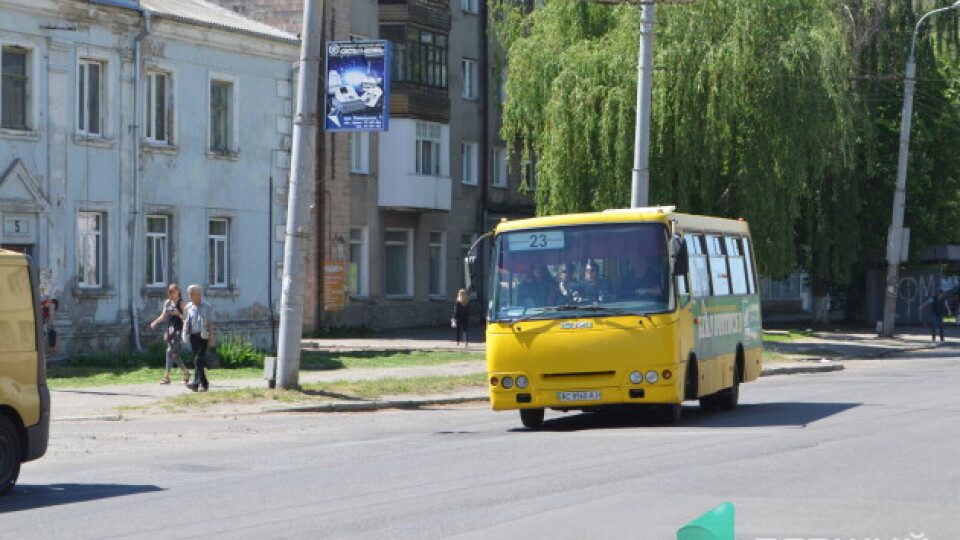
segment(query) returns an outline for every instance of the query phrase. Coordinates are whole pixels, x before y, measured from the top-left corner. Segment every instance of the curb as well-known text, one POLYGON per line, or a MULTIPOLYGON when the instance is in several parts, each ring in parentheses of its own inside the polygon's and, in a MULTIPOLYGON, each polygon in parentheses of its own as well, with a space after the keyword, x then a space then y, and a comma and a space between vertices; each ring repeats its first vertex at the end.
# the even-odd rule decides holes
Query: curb
POLYGON ((484 401, 489 401, 488 396, 478 396, 441 398, 433 398, 416 400, 346 402, 342 403, 334 402, 298 407, 272 408, 262 410, 261 413, 308 412, 360 412, 387 409, 417 409, 425 406, 457 404, 484 401))
POLYGON ((760 376, 769 376, 808 373, 818 373, 844 370, 844 365, 837 363, 829 364, 805 366, 772 367, 763 369, 760 376))

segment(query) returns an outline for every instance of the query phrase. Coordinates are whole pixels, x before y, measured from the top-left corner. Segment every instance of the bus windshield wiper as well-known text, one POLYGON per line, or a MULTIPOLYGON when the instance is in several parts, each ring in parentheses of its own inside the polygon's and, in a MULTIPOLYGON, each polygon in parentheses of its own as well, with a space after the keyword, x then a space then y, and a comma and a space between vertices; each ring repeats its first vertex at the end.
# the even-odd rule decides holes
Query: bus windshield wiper
POLYGON ((540 311, 523 316, 513 321, 514 324, 526 321, 536 317, 544 315, 546 313, 557 312, 580 311, 597 311, 612 312, 620 314, 628 312, 625 309, 617 307, 611 307, 594 304, 592 305, 576 305, 569 304, 560 306, 543 307, 540 311))

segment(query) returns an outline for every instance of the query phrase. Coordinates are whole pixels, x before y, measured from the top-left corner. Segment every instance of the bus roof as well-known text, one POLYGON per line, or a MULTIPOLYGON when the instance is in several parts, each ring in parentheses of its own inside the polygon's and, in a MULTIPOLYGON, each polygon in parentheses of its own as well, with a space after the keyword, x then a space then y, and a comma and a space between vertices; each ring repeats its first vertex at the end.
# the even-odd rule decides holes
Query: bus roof
POLYGON ((674 221, 683 229, 726 232, 748 233, 748 226, 746 221, 733 219, 677 213, 674 206, 658 206, 626 209, 614 209, 597 212, 553 215, 502 222, 496 227, 497 234, 510 231, 537 228, 570 225, 633 222, 661 222, 674 221))

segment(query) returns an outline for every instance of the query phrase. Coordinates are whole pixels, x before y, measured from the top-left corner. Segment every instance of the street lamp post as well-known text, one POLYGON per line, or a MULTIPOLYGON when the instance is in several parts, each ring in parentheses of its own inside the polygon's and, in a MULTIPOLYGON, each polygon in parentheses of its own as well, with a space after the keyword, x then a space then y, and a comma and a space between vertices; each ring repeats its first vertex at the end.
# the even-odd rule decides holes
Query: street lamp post
POLYGON ((960 7, 960 0, 950 6, 933 10, 922 16, 916 24, 912 36, 910 51, 906 67, 904 86, 904 94, 895 190, 893 201, 891 225, 888 235, 887 248, 887 260, 888 266, 885 290, 882 334, 886 336, 894 336, 899 277, 898 273, 901 260, 905 198, 906 171, 908 159, 915 79, 916 64, 915 59, 915 44, 920 25, 931 15, 960 7))

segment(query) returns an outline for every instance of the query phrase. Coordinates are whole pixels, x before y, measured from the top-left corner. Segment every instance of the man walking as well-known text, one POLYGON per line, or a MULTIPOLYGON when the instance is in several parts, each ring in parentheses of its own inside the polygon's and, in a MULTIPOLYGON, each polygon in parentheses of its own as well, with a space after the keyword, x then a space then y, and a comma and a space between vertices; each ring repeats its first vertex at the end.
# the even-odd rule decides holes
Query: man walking
POLYGON ((206 391, 210 388, 206 373, 206 354, 208 347, 213 347, 215 343, 213 323, 213 307, 210 302, 202 298, 202 287, 197 284, 193 284, 188 287, 188 293, 190 300, 185 309, 184 332, 189 334, 189 341, 195 362, 194 381, 186 385, 192 391, 206 391))
POLYGON ((936 292, 935 296, 930 297, 917 308, 920 313, 929 304, 931 308, 930 318, 931 324, 932 338, 935 343, 938 331, 940 336, 941 342, 945 341, 944 336, 944 328, 943 319, 945 315, 950 315, 951 311, 943 290, 941 289, 936 292))

